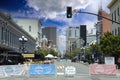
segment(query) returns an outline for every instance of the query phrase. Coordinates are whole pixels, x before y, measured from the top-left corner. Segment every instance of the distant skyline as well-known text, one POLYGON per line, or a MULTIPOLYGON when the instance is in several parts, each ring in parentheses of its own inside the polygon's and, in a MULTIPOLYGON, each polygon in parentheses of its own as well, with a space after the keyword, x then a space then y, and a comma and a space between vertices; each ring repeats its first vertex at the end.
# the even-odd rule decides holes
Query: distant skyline
POLYGON ((66 28, 70 26, 74 26, 87 25, 87 29, 89 33, 93 27, 94 29, 94 25, 97 20, 97 17, 92 15, 84 14, 80 14, 72 15, 74 16, 70 19, 67 19, 66 16, 66 7, 68 6, 72 6, 73 9, 75 9, 90 12, 98 14, 97 13, 100 6, 101 5, 102 5, 102 9, 109 13, 109 9, 107 7, 111 0, 79 0, 47 0, 0 0, 0 10, 4 12, 10 13, 13 18, 37 18, 41 20, 42 24, 42 26, 56 26, 58 29, 58 36, 61 41, 61 38, 63 42, 59 43, 60 44, 59 48, 62 52, 65 48, 65 34, 66 28))

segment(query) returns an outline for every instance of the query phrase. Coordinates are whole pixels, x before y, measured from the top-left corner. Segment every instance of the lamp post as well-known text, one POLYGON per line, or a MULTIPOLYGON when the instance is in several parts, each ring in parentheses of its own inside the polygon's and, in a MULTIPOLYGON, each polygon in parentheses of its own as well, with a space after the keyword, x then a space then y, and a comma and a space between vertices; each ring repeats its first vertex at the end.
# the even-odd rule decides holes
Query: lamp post
POLYGON ((40 54, 40 52, 41 46, 36 46, 37 51, 36 54, 40 54))
POLYGON ((20 38, 19 39, 19 40, 21 44, 20 51, 23 53, 25 53, 25 48, 26 50, 25 43, 29 40, 23 36, 20 38))

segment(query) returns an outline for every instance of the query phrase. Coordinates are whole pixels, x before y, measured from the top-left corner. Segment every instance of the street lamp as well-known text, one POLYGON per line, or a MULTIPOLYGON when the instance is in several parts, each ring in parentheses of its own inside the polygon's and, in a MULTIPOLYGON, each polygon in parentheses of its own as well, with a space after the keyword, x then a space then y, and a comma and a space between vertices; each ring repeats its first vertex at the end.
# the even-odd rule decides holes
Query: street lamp
POLYGON ((41 46, 36 46, 37 51, 36 49, 36 54, 40 54, 40 52, 41 46))
POLYGON ((19 39, 19 40, 21 44, 20 51, 22 51, 22 53, 25 53, 25 45, 24 44, 29 40, 23 36, 20 38, 19 39))

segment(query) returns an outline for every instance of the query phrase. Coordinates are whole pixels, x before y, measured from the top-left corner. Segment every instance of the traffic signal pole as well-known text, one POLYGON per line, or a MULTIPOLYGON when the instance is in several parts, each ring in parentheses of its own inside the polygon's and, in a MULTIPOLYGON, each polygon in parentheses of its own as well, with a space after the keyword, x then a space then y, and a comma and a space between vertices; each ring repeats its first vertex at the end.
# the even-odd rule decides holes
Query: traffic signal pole
POLYGON ((111 19, 104 16, 93 13, 89 12, 85 12, 74 10, 72 11, 72 6, 71 8, 70 6, 68 7, 67 8, 67 18, 72 18, 72 14, 73 14, 76 13, 74 14, 80 13, 93 15, 101 17, 107 20, 111 21, 120 25, 120 22, 115 21, 111 19), (72 12, 71 14, 71 10, 72 12))
POLYGON ((118 22, 108 18, 101 15, 95 14, 96 13, 87 12, 83 12, 79 11, 75 13, 81 13, 94 15, 100 17, 101 17, 107 20, 114 22, 118 24, 120 24, 120 22, 118 22))

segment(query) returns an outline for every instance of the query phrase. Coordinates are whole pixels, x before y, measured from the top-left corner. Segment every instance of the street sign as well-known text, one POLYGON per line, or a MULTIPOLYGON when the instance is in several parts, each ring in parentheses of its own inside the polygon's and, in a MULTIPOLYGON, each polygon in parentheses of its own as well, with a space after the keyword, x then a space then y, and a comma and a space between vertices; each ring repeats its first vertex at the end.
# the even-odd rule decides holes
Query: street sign
POLYGON ((36 56, 33 54, 28 53, 26 54, 22 54, 24 58, 34 58, 36 56))
POLYGON ((76 68, 73 66, 67 66, 65 69, 65 74, 68 75, 75 75, 76 73, 76 68))

